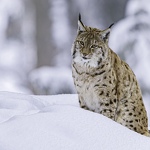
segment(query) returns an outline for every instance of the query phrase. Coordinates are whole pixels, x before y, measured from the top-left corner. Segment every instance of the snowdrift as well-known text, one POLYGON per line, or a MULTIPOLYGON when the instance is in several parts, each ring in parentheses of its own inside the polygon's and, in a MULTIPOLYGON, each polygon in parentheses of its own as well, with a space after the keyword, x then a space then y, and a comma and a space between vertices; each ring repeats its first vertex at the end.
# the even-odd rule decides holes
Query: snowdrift
POLYGON ((99 114, 84 110, 79 107, 77 95, 68 95, 46 96, 37 96, 18 94, 6 92, 0 92, 0 150, 150 150, 150 138, 146 137, 134 132, 107 118, 99 114))

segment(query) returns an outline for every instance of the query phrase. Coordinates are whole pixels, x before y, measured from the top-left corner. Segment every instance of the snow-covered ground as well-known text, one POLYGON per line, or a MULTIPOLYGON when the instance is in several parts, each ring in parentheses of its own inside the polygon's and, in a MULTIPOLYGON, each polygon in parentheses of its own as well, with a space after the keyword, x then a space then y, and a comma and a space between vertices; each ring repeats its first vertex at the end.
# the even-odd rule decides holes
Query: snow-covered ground
POLYGON ((77 95, 68 95, 46 96, 37 96, 18 94, 6 92, 0 92, 0 150, 150 150, 150 138, 146 137, 134 132, 107 118, 99 114, 95 113, 82 109, 79 107, 77 95))

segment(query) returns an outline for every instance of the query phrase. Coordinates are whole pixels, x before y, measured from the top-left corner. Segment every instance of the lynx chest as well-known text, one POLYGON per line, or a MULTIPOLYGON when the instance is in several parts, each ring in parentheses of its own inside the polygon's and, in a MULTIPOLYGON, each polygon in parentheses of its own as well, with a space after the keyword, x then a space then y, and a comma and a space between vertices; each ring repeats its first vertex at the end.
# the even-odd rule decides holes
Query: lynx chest
POLYGON ((78 95, 79 95, 80 99, 82 99, 87 107, 96 112, 99 112, 101 108, 100 107, 101 98, 99 96, 99 91, 100 93, 99 89, 101 88, 100 86, 101 78, 97 76, 94 77, 89 75, 85 73, 80 74, 78 73, 74 70, 73 73, 74 81, 78 95))

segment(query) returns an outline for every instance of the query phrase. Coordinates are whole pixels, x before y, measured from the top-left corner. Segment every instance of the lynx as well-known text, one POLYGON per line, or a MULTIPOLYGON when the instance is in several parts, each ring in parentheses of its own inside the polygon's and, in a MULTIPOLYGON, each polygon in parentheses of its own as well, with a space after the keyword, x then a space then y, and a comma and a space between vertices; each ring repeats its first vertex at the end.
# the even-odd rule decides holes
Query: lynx
POLYGON ((72 74, 74 81, 75 86, 78 94, 80 106, 85 109, 98 113, 102 114, 106 116, 128 128, 141 134, 146 136, 150 136, 148 129, 148 121, 147 114, 142 98, 142 94, 135 75, 127 63, 120 59, 118 55, 110 49, 108 45, 108 41, 111 29, 111 26, 105 30, 100 30, 95 28, 89 27, 84 25, 81 20, 81 16, 79 15, 77 36, 73 44, 72 49, 72 74))

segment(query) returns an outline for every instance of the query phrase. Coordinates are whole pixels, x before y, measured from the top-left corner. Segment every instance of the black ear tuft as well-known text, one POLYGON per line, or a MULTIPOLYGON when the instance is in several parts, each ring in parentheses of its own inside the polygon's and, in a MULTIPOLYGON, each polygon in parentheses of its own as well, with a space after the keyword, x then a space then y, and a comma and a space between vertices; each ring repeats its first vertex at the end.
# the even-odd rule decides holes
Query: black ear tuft
POLYGON ((81 21, 81 14, 79 12, 79 19, 77 20, 81 21))
POLYGON ((108 43, 109 36, 110 34, 110 30, 112 29, 108 28, 106 29, 101 32, 101 36, 104 42, 107 43, 108 43))
POLYGON ((78 26, 78 33, 80 31, 81 32, 86 30, 84 25, 81 20, 81 14, 79 13, 78 26))
POLYGON ((115 24, 113 23, 108 27, 110 28, 115 24))

